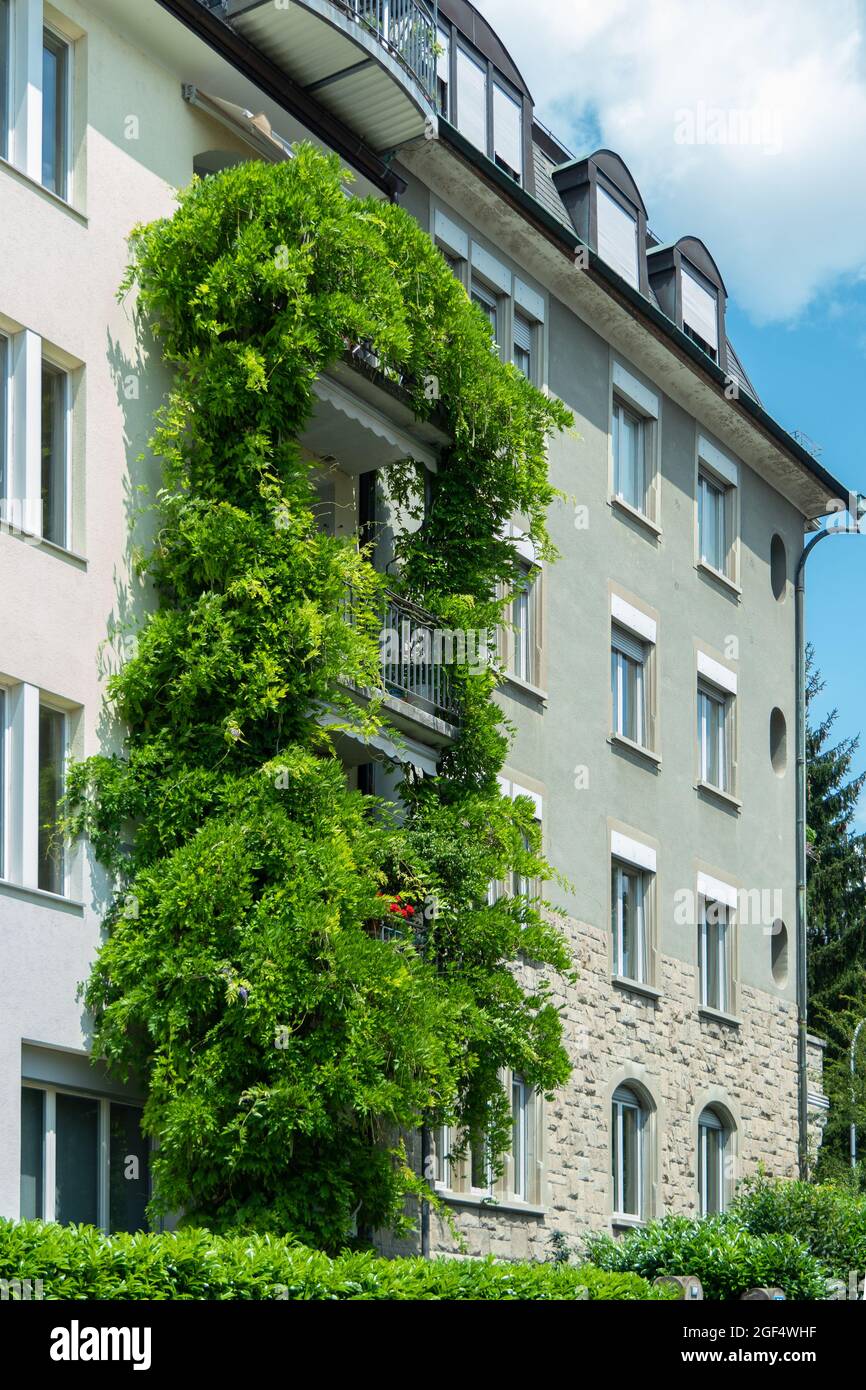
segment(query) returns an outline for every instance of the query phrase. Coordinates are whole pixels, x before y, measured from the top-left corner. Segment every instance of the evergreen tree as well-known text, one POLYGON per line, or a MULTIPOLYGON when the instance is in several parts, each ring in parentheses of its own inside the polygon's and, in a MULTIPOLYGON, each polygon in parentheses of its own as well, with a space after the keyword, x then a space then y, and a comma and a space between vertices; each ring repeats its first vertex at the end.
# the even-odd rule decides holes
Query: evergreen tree
MULTIPOLYGON (((817 1166, 820 1178, 849 1175, 849 1128, 853 1114, 866 1146, 866 1079, 859 1073, 855 1083, 853 1105, 849 1065, 849 1048, 856 1023, 866 1016, 866 865, 864 861, 865 835, 854 830, 857 804, 866 774, 850 775, 860 737, 846 738, 835 744, 830 740, 838 716, 835 708, 821 718, 812 719, 815 704, 825 685, 810 646, 807 652, 807 718, 806 741, 807 770, 809 1025, 829 1041, 825 1062, 825 1089, 832 1105, 817 1166)), ((860 1035, 864 1046, 859 1059, 866 1055, 866 1028, 860 1035)), ((860 1165, 860 1184, 866 1182, 866 1165, 860 1165)))

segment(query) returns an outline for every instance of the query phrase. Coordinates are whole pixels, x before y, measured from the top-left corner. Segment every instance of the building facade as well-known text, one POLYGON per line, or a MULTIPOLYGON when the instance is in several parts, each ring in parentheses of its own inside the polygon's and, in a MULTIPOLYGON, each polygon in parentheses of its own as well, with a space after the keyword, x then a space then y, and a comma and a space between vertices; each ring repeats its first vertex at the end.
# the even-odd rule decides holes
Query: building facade
MULTIPOLYGON (((514 1116, 512 1153, 494 1180, 478 1154, 452 1160, 447 1130, 434 1136, 435 1184, 452 1219, 433 1218, 433 1248, 523 1256, 544 1254, 552 1233, 627 1228, 668 1212, 715 1211, 760 1163, 778 1176, 796 1174, 798 1088, 795 911, 795 663, 793 578, 806 526, 846 501, 842 486, 766 413, 725 331, 725 282, 707 245, 692 235, 663 246, 648 228, 645 202, 622 159, 605 149, 577 158, 533 117, 533 101, 517 66, 486 20, 463 0, 274 0, 62 0, 0 0, 0 702, 2 769, 0 868, 0 1213, 137 1229, 148 1194, 147 1150, 137 1128, 141 1097, 89 1064, 88 1023, 76 994, 95 952, 109 888, 87 845, 63 846, 47 830, 62 792, 64 759, 121 746, 103 705, 104 683, 152 598, 133 576, 138 486, 157 480, 153 461, 140 459, 167 377, 137 331, 132 305, 116 302, 131 227, 171 212, 174 189, 247 158, 286 159, 299 138, 336 150, 355 174, 354 191, 399 200, 435 241, 493 330, 500 353, 573 411, 576 428, 550 443, 551 478, 562 495, 549 520, 560 560, 544 566, 511 523, 527 574, 503 640, 508 677, 497 695, 516 729, 502 791, 534 798, 547 857, 570 884, 544 890, 566 915, 580 980, 560 995, 573 1076, 552 1102, 531 1094, 519 1076, 505 1076, 514 1116)), ((323 527, 374 538, 384 567, 393 526, 387 464, 411 456, 435 469, 442 432, 415 419, 371 361, 341 364, 317 383, 318 405, 302 442, 317 466, 323 527)), ((402 760, 431 775, 459 720, 445 690, 385 669, 386 709, 400 740, 341 744, 352 784, 386 793, 402 760)), ((814 1041, 808 1083, 816 1143, 822 1111, 819 1045, 814 1041)), ((434 621, 394 600, 394 623, 434 621)))

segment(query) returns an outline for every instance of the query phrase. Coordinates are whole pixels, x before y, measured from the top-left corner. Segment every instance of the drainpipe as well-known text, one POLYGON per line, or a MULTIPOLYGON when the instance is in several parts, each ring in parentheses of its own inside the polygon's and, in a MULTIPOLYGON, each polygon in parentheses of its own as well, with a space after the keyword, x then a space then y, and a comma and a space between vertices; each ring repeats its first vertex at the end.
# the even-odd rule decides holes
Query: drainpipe
POLYGON ((796 924, 798 1039, 797 1052, 798 1087, 798 1164, 800 1180, 808 1180, 808 1088, 807 1065, 807 933, 806 774, 806 651, 805 628, 805 567, 807 559, 817 544, 828 536, 860 533, 860 522, 866 511, 866 496, 858 493, 849 496, 849 510, 854 522, 824 528, 812 537, 804 547, 797 563, 795 587, 795 635, 797 658, 796 703, 797 769, 796 804, 797 874, 797 911, 796 924))
MULTIPOLYGON (((426 1200, 422 1200, 421 1207, 421 1256, 428 1260, 430 1256, 430 1203, 426 1200)), ((425 1181, 429 1182, 429 1172, 432 1153, 430 1130, 425 1124, 421 1129, 421 1157, 422 1175, 425 1181)))
POLYGON ((852 1112, 852 1118, 850 1126, 850 1162, 852 1170, 856 1168, 857 1150, 856 1123, 854 1116, 853 1108, 855 1101, 855 1061, 856 1047, 859 1034, 865 1023, 866 1019, 860 1019, 854 1031, 850 1051, 850 1065, 852 1112))

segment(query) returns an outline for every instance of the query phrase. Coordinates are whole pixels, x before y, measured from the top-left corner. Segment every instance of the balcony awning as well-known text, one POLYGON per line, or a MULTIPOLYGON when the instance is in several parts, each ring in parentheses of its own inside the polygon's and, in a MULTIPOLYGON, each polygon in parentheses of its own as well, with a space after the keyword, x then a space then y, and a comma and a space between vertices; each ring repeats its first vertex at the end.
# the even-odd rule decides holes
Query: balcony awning
POLYGON ((241 139, 266 160, 277 162, 293 158, 294 153, 289 143, 273 130, 265 113, 256 114, 229 101, 204 93, 192 84, 184 84, 182 90, 184 100, 220 123, 241 139))
POLYGON ((432 450, 392 421, 370 404, 362 400, 331 377, 321 376, 313 383, 318 402, 310 421, 300 438, 302 444, 313 453, 324 459, 335 459, 345 472, 356 475, 385 467, 390 463, 409 458, 417 460, 435 473, 437 467, 436 456, 432 450))

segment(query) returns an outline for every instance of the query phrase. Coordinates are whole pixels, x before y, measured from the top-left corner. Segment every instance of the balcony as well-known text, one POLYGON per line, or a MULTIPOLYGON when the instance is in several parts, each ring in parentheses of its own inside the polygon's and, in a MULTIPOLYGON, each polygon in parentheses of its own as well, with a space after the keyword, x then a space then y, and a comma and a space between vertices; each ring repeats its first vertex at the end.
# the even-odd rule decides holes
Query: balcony
MULTIPOLYGON (((438 627, 436 619, 419 607, 389 591, 385 596, 379 640, 381 653, 380 686, 375 690, 352 688, 353 697, 364 703, 372 696, 382 697, 386 726, 368 741, 350 732, 341 732, 335 741, 343 761, 349 766, 368 761, 371 748, 392 762, 411 763, 427 775, 435 774, 439 752, 457 739, 460 715, 447 663, 453 656, 451 634, 438 627)), ((327 711, 320 720, 328 727, 342 722, 336 712, 327 711)), ((352 622, 352 599, 350 594, 346 603, 346 618, 352 622)))
POLYGON ((386 151, 437 129, 435 98, 436 76, 436 24, 434 7, 423 0, 235 0, 224 0, 221 5, 202 0, 209 8, 220 10, 228 24, 376 151, 386 151))

